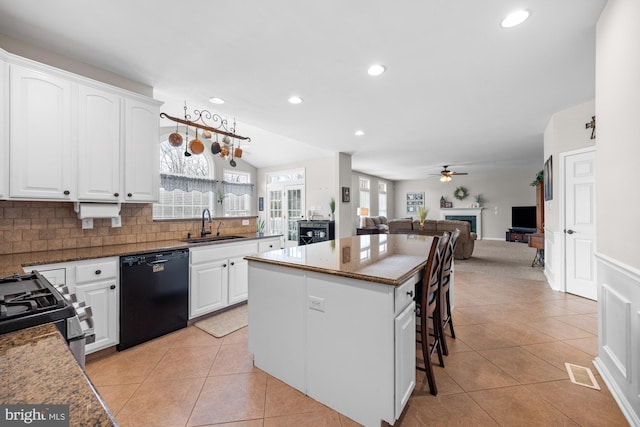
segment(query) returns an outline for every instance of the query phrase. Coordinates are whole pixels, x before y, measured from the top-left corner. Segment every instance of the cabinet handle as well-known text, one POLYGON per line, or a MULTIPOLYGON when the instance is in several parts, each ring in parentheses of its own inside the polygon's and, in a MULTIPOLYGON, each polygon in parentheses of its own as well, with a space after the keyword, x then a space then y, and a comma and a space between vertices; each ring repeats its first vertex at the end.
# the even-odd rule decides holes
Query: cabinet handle
POLYGON ((272 248, 274 246, 270 244, 269 247, 272 248))
POLYGON ((411 297, 415 296, 414 295, 414 292, 413 291, 410 291, 406 292, 407 295, 411 297))
POLYGON ((128 193, 127 195, 128 197, 132 197, 132 193, 128 193))
POLYGON ((119 197, 119 193, 115 192, 117 193, 114 193, 114 197, 119 197))
POLYGON ((70 193, 70 191, 68 190, 64 190, 63 194, 65 195, 69 195, 70 193))
POLYGON ((222 265, 223 268, 227 266, 226 262, 225 264, 222 265))
POLYGON ((116 289, 116 285, 111 285, 110 288, 112 290, 116 289))
POLYGON ((229 263, 231 264, 232 267, 234 264, 234 262, 229 263))
POLYGON ((95 271, 96 276, 97 275, 101 274, 101 270, 99 269, 95 271))

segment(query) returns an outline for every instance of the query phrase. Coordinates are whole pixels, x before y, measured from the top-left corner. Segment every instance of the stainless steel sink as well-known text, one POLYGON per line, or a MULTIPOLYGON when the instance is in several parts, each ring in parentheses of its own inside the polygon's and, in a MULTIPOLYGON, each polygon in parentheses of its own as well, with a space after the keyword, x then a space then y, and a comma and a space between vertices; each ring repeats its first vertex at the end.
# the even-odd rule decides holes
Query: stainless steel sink
POLYGON ((184 239, 180 239, 181 241, 189 243, 196 243, 211 242, 222 241, 240 239, 246 238, 242 236, 236 236, 232 235, 230 236, 211 236, 199 237, 195 237, 184 239))

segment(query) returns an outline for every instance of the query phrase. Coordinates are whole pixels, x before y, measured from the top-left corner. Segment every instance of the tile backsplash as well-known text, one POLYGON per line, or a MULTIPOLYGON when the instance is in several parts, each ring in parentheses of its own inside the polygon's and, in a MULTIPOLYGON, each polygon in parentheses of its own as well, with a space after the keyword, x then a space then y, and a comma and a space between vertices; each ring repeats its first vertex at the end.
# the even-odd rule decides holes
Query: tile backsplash
MULTIPOLYGON (((82 222, 78 217, 72 202, 42 202, 0 201, 0 254, 10 254, 51 250, 95 247, 119 244, 139 243, 186 238, 188 232, 197 237, 201 229, 201 219, 161 221, 152 221, 152 204, 123 204, 121 208, 121 227, 111 227, 111 218, 93 219, 93 229, 82 229, 82 222)), ((212 225, 214 233, 219 221, 223 222, 220 231, 221 235, 256 232, 255 217, 235 218, 214 218, 212 225), (242 226, 242 219, 249 219, 249 225, 242 226)))

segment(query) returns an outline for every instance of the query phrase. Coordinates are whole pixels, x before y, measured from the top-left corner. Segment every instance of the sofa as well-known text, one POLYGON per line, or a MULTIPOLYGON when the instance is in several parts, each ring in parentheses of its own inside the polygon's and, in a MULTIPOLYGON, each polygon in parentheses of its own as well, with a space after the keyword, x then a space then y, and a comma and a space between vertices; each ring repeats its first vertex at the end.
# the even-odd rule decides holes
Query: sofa
POLYGON ((363 218, 363 228, 376 230, 376 234, 387 233, 389 232, 388 223, 388 219, 384 216, 367 216, 363 218))
POLYGON ((466 221, 446 220, 433 220, 427 219, 425 222, 425 230, 421 232, 419 220, 405 219, 393 219, 388 221, 388 227, 389 233, 399 233, 418 232, 426 234, 434 234, 438 235, 445 232, 453 233, 456 229, 460 229, 460 234, 454 254, 455 259, 469 259, 472 255, 477 235, 475 232, 471 232, 470 223, 466 221))

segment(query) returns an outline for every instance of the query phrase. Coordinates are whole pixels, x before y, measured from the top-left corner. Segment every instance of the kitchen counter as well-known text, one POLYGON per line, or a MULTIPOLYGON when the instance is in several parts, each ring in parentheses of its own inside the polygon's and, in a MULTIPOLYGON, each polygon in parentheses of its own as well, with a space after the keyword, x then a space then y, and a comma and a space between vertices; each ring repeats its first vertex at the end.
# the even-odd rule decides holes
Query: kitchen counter
POLYGON ((247 257, 248 260, 357 279, 398 286, 426 265, 426 258, 432 238, 428 236, 393 234, 381 234, 375 235, 353 236, 336 240, 288 248, 262 253, 247 257))
POLYGON ((108 426, 118 424, 70 352, 63 338, 53 324, 46 324, 0 336, 0 404, 60 404, 69 405, 69 426, 108 426))
POLYGON ((0 255, 0 277, 16 274, 23 274, 23 266, 48 264, 116 256, 124 256, 163 250, 179 249, 207 245, 214 245, 263 239, 277 236, 260 236, 256 233, 247 233, 243 234, 233 234, 244 238, 240 239, 190 243, 179 240, 170 240, 132 244, 114 245, 94 247, 22 253, 7 255, 0 255))

